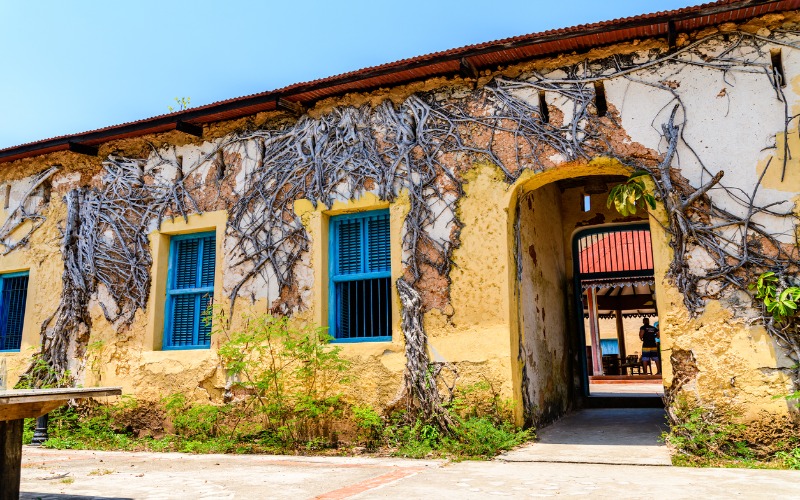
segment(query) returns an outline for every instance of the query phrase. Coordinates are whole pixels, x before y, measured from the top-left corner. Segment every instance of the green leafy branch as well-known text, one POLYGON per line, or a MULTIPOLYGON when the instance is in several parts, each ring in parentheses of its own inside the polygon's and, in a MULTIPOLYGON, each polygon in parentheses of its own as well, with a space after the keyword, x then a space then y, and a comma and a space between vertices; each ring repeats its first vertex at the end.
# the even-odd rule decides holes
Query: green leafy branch
MULTIPOLYGON (((174 100, 178 106, 177 110, 182 111, 188 109, 190 105, 191 97, 175 97, 174 100)), ((177 109, 172 106, 167 106, 170 113, 177 109)))
POLYGON ((630 178, 624 183, 613 187, 610 192, 607 201, 607 208, 614 206, 615 210, 623 216, 636 214, 638 208, 647 209, 656 209, 656 199, 649 191, 643 180, 651 174, 642 170, 638 170, 632 174, 630 178))
POLYGON ((800 300, 800 287, 794 286, 785 287, 782 291, 777 286, 781 283, 778 277, 774 272, 770 271, 760 275, 757 282, 749 285, 750 290, 756 290, 756 298, 762 301, 768 313, 779 323, 784 323, 796 314, 800 300))

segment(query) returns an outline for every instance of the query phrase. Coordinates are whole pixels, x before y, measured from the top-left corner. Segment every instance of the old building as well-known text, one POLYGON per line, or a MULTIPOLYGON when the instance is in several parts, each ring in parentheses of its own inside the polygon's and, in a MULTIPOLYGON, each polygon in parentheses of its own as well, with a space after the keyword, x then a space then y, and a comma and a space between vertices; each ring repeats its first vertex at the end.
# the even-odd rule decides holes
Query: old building
POLYGON ((380 407, 395 395, 406 367, 398 279, 420 296, 430 358, 456 367, 460 384, 485 379, 513 402, 519 422, 548 421, 585 402, 591 376, 627 369, 601 364, 602 346, 625 356, 642 344, 637 335, 642 316, 659 321, 664 386, 670 399, 682 394, 704 404, 736 406, 745 419, 783 419, 791 404, 773 397, 794 391, 799 344, 792 331, 776 327, 747 287, 764 271, 777 271, 785 286, 795 279, 798 261, 797 202, 800 191, 800 49, 800 1, 721 1, 700 6, 517 37, 433 54, 134 122, 0 150, 2 197, 0 335, 12 382, 30 368, 32 355, 42 349, 49 366, 67 368, 76 383, 118 385, 143 400, 181 391, 200 401, 221 401, 227 380, 217 352, 219 341, 200 314, 212 300, 230 310, 235 321, 250 311, 287 314, 297 323, 327 326, 358 375, 348 397, 380 407), (658 207, 625 216, 606 206, 609 191, 636 170, 645 170, 658 207))

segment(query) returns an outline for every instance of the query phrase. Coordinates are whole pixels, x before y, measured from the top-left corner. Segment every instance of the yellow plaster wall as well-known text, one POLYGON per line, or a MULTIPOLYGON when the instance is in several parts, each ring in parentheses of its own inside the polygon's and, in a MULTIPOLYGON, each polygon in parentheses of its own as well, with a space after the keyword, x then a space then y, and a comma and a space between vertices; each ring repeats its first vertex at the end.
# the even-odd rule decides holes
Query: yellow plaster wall
MULTIPOLYGON (((521 306, 514 284, 516 270, 512 261, 516 197, 560 179, 595 174, 625 174, 627 170, 612 160, 600 158, 588 163, 568 163, 538 174, 526 170, 510 188, 499 170, 490 165, 478 165, 466 174, 465 196, 459 203, 459 216, 465 226, 461 234, 461 246, 455 251, 451 290, 452 316, 433 309, 424 316, 433 358, 456 362, 463 382, 488 377, 504 395, 521 401, 518 313, 521 306)), ((198 398, 218 398, 225 381, 215 349, 191 351, 158 352, 163 326, 163 301, 169 235, 212 229, 217 230, 218 260, 215 299, 219 305, 228 302, 222 293, 224 213, 209 213, 167 223, 150 237, 154 256, 152 295, 146 312, 138 313, 131 327, 108 324, 95 300, 90 306, 93 322, 85 384, 123 385, 125 391, 146 399, 180 391, 198 398)), ((761 409, 784 413, 787 404, 770 396, 789 392, 789 379, 775 368, 788 366, 762 329, 733 320, 729 307, 736 304, 711 301, 702 315, 691 319, 682 303, 682 297, 665 277, 672 257, 667 235, 654 218, 651 222, 655 265, 657 301, 663 316, 661 326, 666 386, 674 377, 668 360, 671 349, 692 350, 700 373, 691 389, 701 399, 713 402, 732 401, 747 407, 750 414, 761 409)), ((58 226, 65 217, 64 204, 54 195, 44 225, 34 233, 29 246, 0 257, 0 272, 28 269, 31 277, 21 353, 0 353, 9 360, 10 380, 13 384, 39 340, 39 326, 58 307, 63 266, 60 255, 58 226)), ((380 403, 389 400, 398 386, 404 366, 403 343, 399 328, 399 302, 396 296, 392 305, 394 324, 392 342, 343 345, 345 356, 353 360, 358 379, 351 390, 352 396, 367 402, 380 403)), ((327 219, 333 214, 390 206, 367 193, 356 201, 338 202, 331 207, 314 207, 308 202, 298 202, 296 208, 311 236, 311 259, 314 275, 313 307, 297 315, 296 320, 325 325, 327 321, 327 219)), ((198 140, 176 132, 169 133, 106 144, 96 159, 64 152, 14 162, 2 171, 5 181, 32 174, 48 163, 62 163, 65 169, 82 173, 80 184, 89 184, 103 157, 111 151, 145 152, 148 142, 176 145, 198 140)), ((318 103, 317 113, 341 104, 378 103, 388 96, 398 100, 415 91, 451 85, 449 80, 439 79, 398 89, 382 90, 372 95, 354 95, 318 103)), ((393 281, 403 274, 400 229, 408 209, 408 197, 402 196, 391 204, 393 281)), ((577 223, 588 222, 565 192, 562 213, 565 252, 569 254, 569 239, 577 223)), ((775 159, 763 185, 798 192, 796 160, 791 160, 787 183, 775 182, 775 159)), ((506 69, 513 76, 526 68, 555 67, 586 58, 581 55, 568 55, 506 69)), ((265 123, 272 115, 264 115, 205 127, 208 134, 218 137, 245 123, 265 123)), ((643 49, 626 45, 596 49, 590 57, 643 49)), ((270 308, 266 301, 241 302, 239 311, 263 312, 270 308)), ((800 158, 796 134, 789 134, 792 158, 800 158)), ((572 265, 567 259, 564 272, 571 277, 572 265)), ((782 136, 778 134, 778 153, 782 152, 782 136)), ((657 46, 659 42, 648 40, 646 46, 657 46)), ((603 199, 592 202, 604 208, 603 199)))
POLYGON ((506 207, 501 201, 506 197, 508 186, 500 169, 490 164, 478 164, 465 174, 464 196, 458 204, 458 215, 464 226, 460 234, 461 245, 453 254, 454 266, 451 271, 451 303, 454 315, 446 319, 437 311, 429 312, 425 318, 431 345, 445 361, 461 363, 459 376, 465 384, 483 379, 490 381, 503 397, 513 397, 517 387, 512 385, 512 352, 516 352, 510 333, 509 299, 508 291, 514 281, 509 280, 512 272, 509 261, 513 247, 513 236, 506 207))
POLYGON ((575 342, 571 337, 567 314, 568 297, 561 211, 561 193, 555 184, 549 184, 526 194, 520 198, 519 211, 520 252, 519 259, 521 266, 519 305, 520 328, 523 336, 521 359, 527 382, 522 390, 526 392, 530 407, 525 409, 530 413, 532 422, 551 421, 564 414, 570 406, 570 396, 572 392, 572 369, 570 344, 575 342))
POLYGON ((310 309, 296 318, 308 323, 326 327, 328 323, 328 271, 329 221, 331 216, 349 213, 389 208, 390 228, 392 300, 392 342, 338 343, 342 356, 351 362, 350 372, 355 382, 342 388, 348 399, 362 403, 367 403, 379 407, 390 400, 400 386, 405 363, 403 338, 400 328, 400 303, 394 282, 403 275, 401 231, 409 206, 407 193, 402 193, 392 204, 381 200, 373 193, 367 192, 353 200, 336 200, 330 208, 319 202, 316 208, 310 200, 298 200, 295 204, 295 210, 309 234, 311 250, 311 263, 314 278, 313 299, 310 309))
MULTIPOLYGON (((456 265, 451 274, 451 302, 453 314, 448 316, 435 309, 425 313, 424 322, 428 336, 430 359, 454 363, 458 369, 460 386, 487 379, 505 397, 512 397, 507 286, 509 239, 506 209, 499 203, 487 203, 486 200, 502 200, 508 187, 501 172, 494 165, 476 165, 468 174, 464 197, 459 201, 459 215, 465 226, 461 234, 461 245, 453 254, 456 265)), ((338 214, 386 208, 390 210, 393 284, 404 272, 401 237, 403 224, 410 208, 408 196, 405 192, 390 204, 382 201, 369 192, 354 200, 336 202, 330 207, 304 200, 296 202, 295 209, 309 233, 314 274, 314 299, 310 310, 302 315, 307 321, 324 326, 328 321, 328 218, 338 214)), ((351 370, 358 382, 344 389, 350 399, 380 406, 391 400, 400 386, 405 365, 404 342, 400 328, 400 303, 395 291, 392 309, 394 328, 391 342, 341 343, 342 355, 353 363, 351 370)))
MULTIPOLYGON (((451 291, 452 316, 433 309, 424 316, 433 358, 456 363, 462 385, 485 378, 505 397, 513 397, 519 413, 521 378, 517 313, 520 303, 513 286, 516 270, 511 259, 514 242, 514 209, 518 195, 561 179, 594 173, 619 174, 626 170, 603 159, 587 164, 566 164, 551 171, 525 175, 510 188, 497 168, 482 163, 466 173, 465 196, 459 201, 459 216, 465 225, 461 235, 462 244, 455 252, 451 291)), ((158 351, 163 330, 163 314, 169 235, 212 230, 217 232, 217 271, 215 303, 227 304, 220 281, 226 271, 222 249, 226 212, 220 211, 167 222, 149 237, 154 259, 152 292, 146 312, 138 313, 131 327, 108 324, 96 300, 90 304, 93 324, 83 384, 123 385, 125 393, 152 400, 179 391, 195 399, 220 401, 225 379, 216 352, 217 338, 210 350, 158 351)), ((734 321, 725 304, 711 302, 699 318, 690 318, 676 289, 664 278, 672 257, 667 235, 656 221, 651 221, 656 275, 657 302, 662 313, 661 323, 665 384, 669 386, 674 375, 668 359, 672 349, 692 350, 700 373, 690 389, 701 401, 738 403, 751 416, 764 409, 774 413, 786 412, 786 403, 771 396, 790 391, 790 380, 775 367, 789 366, 762 329, 734 321)), ((55 195, 47 209, 45 224, 33 234, 30 245, 0 257, 0 272, 29 270, 31 279, 21 353, 0 353, 8 362, 10 384, 14 384, 39 341, 39 325, 56 310, 61 292, 60 234, 57 228, 65 216, 65 205, 55 195)), ((296 321, 326 325, 327 321, 327 221, 332 214, 389 207, 391 216, 393 281, 403 274, 400 233, 409 205, 405 193, 390 205, 367 193, 355 201, 337 202, 330 208, 299 201, 295 207, 311 237, 311 262, 314 272, 314 298, 312 308, 297 315, 296 321)), ((393 300, 393 341, 343 345, 345 357, 352 360, 357 382, 347 389, 350 399, 380 406, 392 398, 400 384, 404 366, 403 341, 399 328, 399 299, 393 300)), ((579 205, 568 191, 562 194, 561 215, 567 253, 567 232, 591 214, 579 214, 579 205)), ((240 300, 237 311, 267 311, 270 306, 263 301, 250 304, 240 300)), ((567 260, 564 273, 572 274, 567 260)))
MULTIPOLYGON (((785 132, 781 130, 775 134, 775 154, 762 160, 756 167, 758 173, 762 178, 762 185, 767 188, 790 193, 800 193, 800 136, 798 132, 797 123, 793 120, 791 124, 792 128, 785 132)), ((800 75, 796 75, 790 79, 792 90, 795 95, 800 95, 800 75)), ((791 116, 796 116, 800 111, 800 104, 795 102, 792 106, 791 116)))
POLYGON ((709 299, 702 314, 692 318, 683 303, 683 296, 666 274, 673 257, 673 250, 669 245, 670 239, 664 228, 666 215, 661 204, 658 208, 651 216, 651 235, 655 272, 656 301, 659 309, 659 326, 661 341, 664 388, 670 389, 677 378, 671 359, 672 354, 681 351, 691 352, 696 362, 697 374, 684 388, 684 395, 704 405, 731 409, 743 419, 770 419, 769 415, 786 415, 789 408, 786 400, 774 397, 792 392, 791 380, 781 369, 791 366, 791 361, 782 355, 762 326, 748 325, 744 319, 735 319, 732 308, 748 307, 751 299, 743 292, 723 301, 709 299))
MULTIPOLYGON (((18 381, 21 374, 27 369, 31 355, 38 350, 41 343, 40 326, 55 312, 60 300, 63 268, 63 262, 60 251, 60 233, 58 229, 58 221, 63 219, 67 209, 61 200, 54 198, 45 209, 46 221, 31 236, 29 244, 0 257, 0 274, 23 271, 29 271, 29 281, 20 352, 1 352, 0 358, 5 359, 8 371, 7 384, 9 388, 13 387, 18 381)), ((5 220, 8 214, 6 210, 1 210, 0 220, 5 220)))
POLYGON ((226 211, 215 211, 164 221, 160 229, 152 232, 149 236, 153 264, 151 270, 151 289, 146 311, 138 313, 130 328, 119 324, 119 329, 107 321, 95 300, 91 303, 92 327, 88 354, 89 358, 84 385, 118 385, 123 387, 123 393, 145 400, 156 400, 179 391, 191 399, 206 401, 217 400, 221 397, 225 379, 217 353, 220 339, 212 334, 211 348, 161 351, 165 320, 166 287, 169 258, 170 237, 175 235, 214 231, 216 235, 216 253, 214 303, 224 308, 227 304, 222 284, 225 270, 223 244, 227 215, 226 211))

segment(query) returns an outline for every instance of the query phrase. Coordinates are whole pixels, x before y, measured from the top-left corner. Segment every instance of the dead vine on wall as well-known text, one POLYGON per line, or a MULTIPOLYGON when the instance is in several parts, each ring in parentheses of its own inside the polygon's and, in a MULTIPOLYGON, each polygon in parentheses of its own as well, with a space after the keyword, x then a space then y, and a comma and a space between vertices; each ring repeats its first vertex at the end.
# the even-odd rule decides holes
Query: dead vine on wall
MULTIPOLYGON (((373 191, 383 200, 394 200, 401 190, 409 191, 410 209, 403 230, 403 247, 409 280, 397 283, 406 303, 427 268, 447 279, 461 224, 456 215, 456 203, 463 194, 463 173, 477 161, 492 161, 512 183, 525 170, 542 171, 567 161, 585 161, 599 156, 612 157, 628 167, 650 171, 658 194, 667 211, 675 258, 670 270, 691 312, 700 311, 707 297, 719 297, 729 289, 744 290, 754 274, 763 269, 775 270, 788 280, 797 267, 796 247, 788 248, 764 228, 758 217, 791 218, 790 210, 778 211, 773 204, 757 205, 753 193, 725 186, 711 164, 707 166, 682 137, 688 113, 677 90, 659 80, 658 70, 667 66, 698 66, 727 75, 738 72, 762 74, 779 99, 786 100, 769 67, 768 43, 796 49, 788 40, 797 33, 775 32, 769 37, 734 32, 707 37, 670 54, 650 53, 643 63, 630 54, 565 68, 557 77, 530 72, 515 79, 497 77, 489 84, 473 91, 452 88, 413 95, 396 108, 388 101, 374 108, 340 107, 317 119, 306 117, 283 129, 240 132, 222 139, 186 169, 167 148, 154 148, 150 159, 108 158, 103 190, 81 190, 69 204, 63 251, 66 265, 63 296, 52 327, 43 327, 44 338, 62 328, 83 330, 87 297, 103 286, 116 304, 105 316, 130 322, 136 309, 144 309, 150 284, 150 258, 145 235, 165 218, 200 211, 192 193, 205 188, 203 182, 185 183, 201 167, 233 153, 243 157, 241 181, 223 174, 220 182, 233 183, 235 196, 226 200, 230 215, 226 238, 233 242, 230 265, 243 271, 228 297, 233 305, 243 285, 259 276, 290 288, 298 260, 308 248, 308 236, 294 211, 293 202, 304 197, 329 206, 334 200, 353 198, 365 191, 373 191), (661 157, 641 158, 616 149, 610 135, 621 128, 618 115, 596 116, 594 81, 622 78, 671 94, 673 110, 662 130, 665 151, 661 157), (691 152, 709 178, 698 188, 693 187, 674 169, 679 144, 691 152), (545 120, 534 96, 541 90, 569 104, 564 117, 545 120), (699 277, 685 264, 686 253, 698 246, 715 259, 716 268, 699 277), (715 293, 698 292, 698 283, 721 282, 715 293), (171 179, 151 173, 163 165, 178 172, 171 179), (736 213, 723 209, 720 198, 738 205, 736 213), (80 238, 68 237, 76 226, 80 238), (87 276, 85 284, 74 272, 87 276)), ((412 355, 405 379, 419 401, 442 401, 437 393, 422 394, 415 374, 428 362, 412 355)), ((800 357, 800 337, 766 322, 768 328, 797 361, 800 357)), ((64 344, 44 344, 43 355, 58 371, 64 369, 64 344)), ((403 323, 412 322, 417 307, 403 306, 403 323)), ((427 352, 424 331, 416 339, 418 352, 427 352)), ((794 119, 786 110, 785 132, 794 119)), ((427 384, 425 391, 436 391, 436 384, 427 384)))

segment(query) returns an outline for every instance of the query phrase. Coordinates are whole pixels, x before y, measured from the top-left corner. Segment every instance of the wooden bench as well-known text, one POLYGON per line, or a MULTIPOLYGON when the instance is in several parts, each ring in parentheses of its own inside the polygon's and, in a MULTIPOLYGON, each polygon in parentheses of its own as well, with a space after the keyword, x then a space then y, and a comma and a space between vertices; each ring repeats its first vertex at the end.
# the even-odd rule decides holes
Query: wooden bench
POLYGON ((19 494, 21 475, 22 441, 24 419, 39 417, 65 404, 68 400, 95 397, 122 395, 122 387, 102 387, 100 388, 71 388, 49 389, 15 390, 6 390, 0 391, 0 455, 0 500, 18 500, 19 494))

